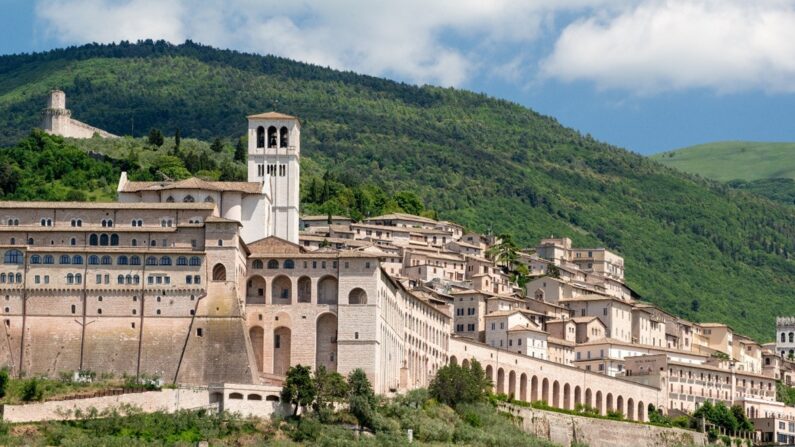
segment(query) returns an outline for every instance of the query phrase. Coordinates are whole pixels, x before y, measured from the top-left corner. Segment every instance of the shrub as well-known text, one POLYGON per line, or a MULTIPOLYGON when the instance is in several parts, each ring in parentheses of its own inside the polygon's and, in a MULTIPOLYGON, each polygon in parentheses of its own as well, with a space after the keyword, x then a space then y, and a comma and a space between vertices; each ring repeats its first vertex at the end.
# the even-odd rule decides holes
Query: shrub
POLYGON ((610 419, 619 420, 623 420, 624 416, 622 412, 617 410, 611 410, 607 412, 607 418, 610 419))
POLYGON ((21 399, 26 402, 35 401, 41 400, 43 395, 43 390, 38 379, 37 378, 33 378, 24 382, 22 389, 21 399))
POLYGON ((9 373, 7 368, 4 368, 0 370, 0 398, 1 398, 5 397, 6 393, 6 389, 9 381, 9 373))

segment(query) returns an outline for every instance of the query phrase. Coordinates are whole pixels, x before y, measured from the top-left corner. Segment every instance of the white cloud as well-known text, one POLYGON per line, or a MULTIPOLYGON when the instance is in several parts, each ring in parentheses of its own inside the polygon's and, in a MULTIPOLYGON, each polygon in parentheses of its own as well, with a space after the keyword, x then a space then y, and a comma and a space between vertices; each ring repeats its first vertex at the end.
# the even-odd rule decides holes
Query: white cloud
POLYGON ((795 92, 795 5, 792 1, 774 0, 648 0, 616 13, 599 14, 579 19, 564 28, 550 55, 542 63, 541 76, 566 81, 590 81, 604 89, 624 89, 644 94, 691 88, 708 88, 722 93, 758 89, 775 92, 795 92))
POLYGON ((180 42, 188 38, 212 45, 262 53, 270 53, 337 68, 400 78, 408 81, 458 85, 464 84, 475 73, 507 62, 492 59, 492 50, 533 41, 551 14, 559 10, 573 10, 610 0, 538 0, 531 2, 520 0, 441 0, 429 2, 422 0, 384 1, 325 0, 311 3, 279 0, 38 0, 37 16, 47 35, 60 43, 77 44, 89 41, 105 42, 151 38, 180 42))

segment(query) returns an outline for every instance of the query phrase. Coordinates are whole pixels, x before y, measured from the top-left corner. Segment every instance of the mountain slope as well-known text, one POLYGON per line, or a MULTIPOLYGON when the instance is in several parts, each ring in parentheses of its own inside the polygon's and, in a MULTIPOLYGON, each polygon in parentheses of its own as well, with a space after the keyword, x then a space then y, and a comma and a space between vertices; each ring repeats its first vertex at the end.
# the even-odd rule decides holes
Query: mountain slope
POLYGON ((77 119, 119 134, 141 135, 155 126, 170 134, 178 127, 183 135, 207 140, 217 136, 237 138, 245 131, 245 115, 273 109, 299 116, 302 121, 302 147, 307 173, 319 176, 326 170, 344 183, 374 183, 388 192, 415 191, 442 218, 455 220, 479 231, 512 232, 518 241, 530 245, 551 234, 572 237, 577 245, 606 246, 626 256, 627 282, 646 298, 677 314, 699 321, 721 320, 754 337, 769 338, 773 333, 775 314, 795 313, 795 262, 789 258, 795 250, 795 210, 731 188, 674 171, 642 156, 591 139, 521 106, 470 92, 432 87, 416 87, 269 57, 216 50, 190 43, 179 46, 147 42, 106 46, 92 45, 40 54, 0 57, 0 143, 12 144, 36 125, 48 91, 55 86, 66 90, 68 105, 77 119))
POLYGON ((652 155, 651 158, 671 167, 687 172, 720 181, 740 180, 749 181, 777 178, 784 178, 795 179, 795 143, 777 143, 734 141, 728 141, 698 145, 652 155))

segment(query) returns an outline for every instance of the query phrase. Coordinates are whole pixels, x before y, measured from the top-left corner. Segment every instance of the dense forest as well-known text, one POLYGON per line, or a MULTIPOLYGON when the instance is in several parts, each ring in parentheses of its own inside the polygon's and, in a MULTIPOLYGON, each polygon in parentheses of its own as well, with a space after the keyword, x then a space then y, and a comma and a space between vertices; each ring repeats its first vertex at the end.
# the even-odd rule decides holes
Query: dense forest
POLYGON ((79 149, 91 155, 103 173, 87 173, 84 184, 67 174, 41 178, 58 180, 64 189, 51 193, 35 189, 38 179, 18 175, 23 189, 3 190, 6 198, 78 198, 105 198, 101 188, 123 167, 133 167, 140 178, 168 173, 179 176, 202 171, 209 176, 236 178, 242 163, 234 158, 234 148, 246 129, 245 115, 274 109, 300 117, 302 124, 302 190, 305 212, 347 212, 361 217, 387 208, 432 213, 484 232, 511 233, 517 241, 528 246, 549 235, 572 237, 578 246, 605 246, 626 256, 627 283, 649 300, 681 316, 698 321, 720 320, 751 336, 767 340, 773 333, 776 314, 795 313, 795 209, 730 187, 673 170, 634 153, 594 140, 517 104, 461 90, 414 86, 280 59, 219 50, 188 42, 179 46, 150 41, 112 45, 89 45, 37 54, 0 57, 0 144, 8 147, 1 155, 11 170, 33 172, 66 163, 81 171, 80 160, 29 155, 30 161, 13 153, 49 143, 29 130, 37 125, 49 90, 55 87, 66 90, 68 105, 76 118, 117 134, 137 137, 119 140, 130 148, 88 139, 79 149), (187 146, 190 139, 205 140, 195 148, 220 139, 222 150, 203 162, 202 155, 187 146), (159 149, 143 148, 151 128, 160 129, 168 138, 159 149), (184 152, 174 153, 171 139, 178 129, 186 142, 184 152))

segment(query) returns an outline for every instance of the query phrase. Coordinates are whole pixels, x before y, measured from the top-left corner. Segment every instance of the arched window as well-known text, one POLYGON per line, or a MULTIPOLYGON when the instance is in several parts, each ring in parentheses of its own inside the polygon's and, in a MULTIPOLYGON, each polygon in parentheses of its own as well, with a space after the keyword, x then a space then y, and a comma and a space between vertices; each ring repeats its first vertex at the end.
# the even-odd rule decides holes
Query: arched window
POLYGON ((40 225, 42 226, 46 226, 46 219, 42 218, 40 221, 40 225))
POLYGON ((13 273, 9 273, 8 278, 8 283, 12 284, 15 283, 15 277, 13 273))
POLYGON ((273 259, 268 261, 267 266, 268 269, 277 269, 279 268, 279 264, 277 260, 273 260, 273 259))
POLYGON ((158 265, 157 258, 153 256, 150 256, 146 258, 146 265, 158 265))
POLYGON ((80 255, 74 255, 72 258, 72 264, 78 265, 82 265, 83 263, 83 257, 80 255))
POLYGON ((88 264, 91 265, 98 265, 99 263, 99 257, 96 255, 90 255, 88 259, 88 264))
POLYGON ((45 255, 44 258, 44 264, 54 264, 54 257, 51 255, 45 255))
POLYGON ((276 148, 277 146, 277 128, 274 126, 270 126, 268 129, 268 148, 276 148))
POLYGON ((201 265, 201 261, 199 257, 195 256, 192 256, 190 259, 190 265, 193 266, 199 266, 201 265))
POLYGON ((263 262, 260 260, 258 259, 253 261, 253 268, 256 269, 262 269, 263 267, 263 262))
POLYGON ((128 284, 132 284, 132 276, 129 274, 127 274, 126 277, 126 283, 128 284))
POLYGON ((101 264, 104 265, 112 265, 112 260, 111 256, 107 255, 101 257, 101 264))
POLYGON ((91 234, 89 238, 89 245, 93 246, 97 246, 98 244, 98 238, 97 234, 91 234))
POLYGON ((141 264, 140 257, 134 255, 130 257, 130 265, 139 265, 141 264))
POLYGON ((79 274, 75 274, 75 278, 74 276, 75 282, 77 284, 81 284, 82 282, 82 275, 78 273, 79 274))
POLYGON ((4 273, 0 273, 0 283, 6 283, 6 274, 4 273))
POLYGON ((140 279, 139 275, 135 275, 134 274, 133 279, 134 284, 138 284, 140 283, 140 279))
POLYGON ((173 197, 171 196, 169 196, 166 200, 167 203, 174 203, 175 201, 173 197))
POLYGON ((113 246, 118 246, 119 244, 119 236, 116 234, 112 234, 110 237, 110 245, 113 246))
POLYGON ((781 342, 786 342, 786 334, 782 332, 781 335, 781 342))
POLYGON ((280 147, 285 148, 289 147, 289 132, 287 128, 287 127, 282 126, 280 130, 280 147))
POLYGON ((128 265, 128 257, 124 255, 122 255, 117 257, 117 265, 128 265))
MULTIPOLYGON (((29 245, 34 245, 34 239, 32 238, 28 238, 27 243, 29 245)), ((74 245, 73 243, 72 245, 74 245)), ((73 239, 74 241, 74 238, 73 239)))
POLYGON ((16 282, 18 283, 22 283, 22 274, 20 273, 16 273, 16 282))
POLYGON ((101 234, 99 239, 100 243, 99 245, 102 246, 108 246, 109 244, 109 238, 107 234, 101 234))
POLYGON ((17 250, 9 250, 5 252, 4 259, 4 264, 23 264, 23 255, 21 251, 17 250))
POLYGON ((74 282, 74 275, 70 273, 66 276, 67 285, 68 284, 73 284, 74 282))
POLYGON ((214 203, 215 201, 213 197, 211 196, 207 196, 204 201, 204 202, 209 203, 214 203))
POLYGON ((137 239, 133 238, 135 239, 131 239, 131 246, 136 247, 137 245, 137 239))
POLYGON ((38 255, 32 255, 30 259, 30 263, 33 264, 40 264, 41 262, 41 257, 38 255))
POLYGON ((290 259, 288 259, 284 261, 283 265, 284 269, 294 269, 295 267, 294 261, 290 259))
POLYGON ((117 283, 120 284, 124 284, 124 275, 119 274, 117 277, 117 283))
POLYGON ((70 245, 75 246, 76 246, 76 238, 71 238, 70 243, 70 245))
POLYGON ((354 288, 349 294, 348 303, 354 305, 360 305, 367 304, 367 294, 363 289, 359 288, 354 288))
POLYGON ((213 281, 225 281, 226 279, 226 270, 224 265, 220 263, 217 263, 213 268, 213 281))
POLYGON ((188 195, 183 198, 183 202, 187 203, 191 203, 195 202, 195 200, 192 195, 188 195))
POLYGON ((77 219, 76 224, 77 222, 77 227, 82 227, 82 221, 81 219, 77 219))
POLYGON ((187 258, 184 256, 179 256, 177 259, 177 263, 175 263, 179 266, 186 266, 187 264, 187 258))
POLYGON ((795 342, 795 333, 791 332, 788 334, 789 342, 790 343, 791 343, 795 342))
POLYGON ((59 263, 62 264, 70 264, 70 256, 68 255, 61 255, 60 258, 59 263))
POLYGON ((256 147, 259 148, 264 148, 265 146, 265 130, 263 126, 258 126, 256 132, 256 147))
POLYGON ((160 265, 166 266, 170 266, 172 263, 171 258, 167 256, 162 256, 160 259, 160 265))
POLYGON ((11 237, 10 240, 10 245, 15 245, 15 243, 16 239, 13 237, 11 237))

